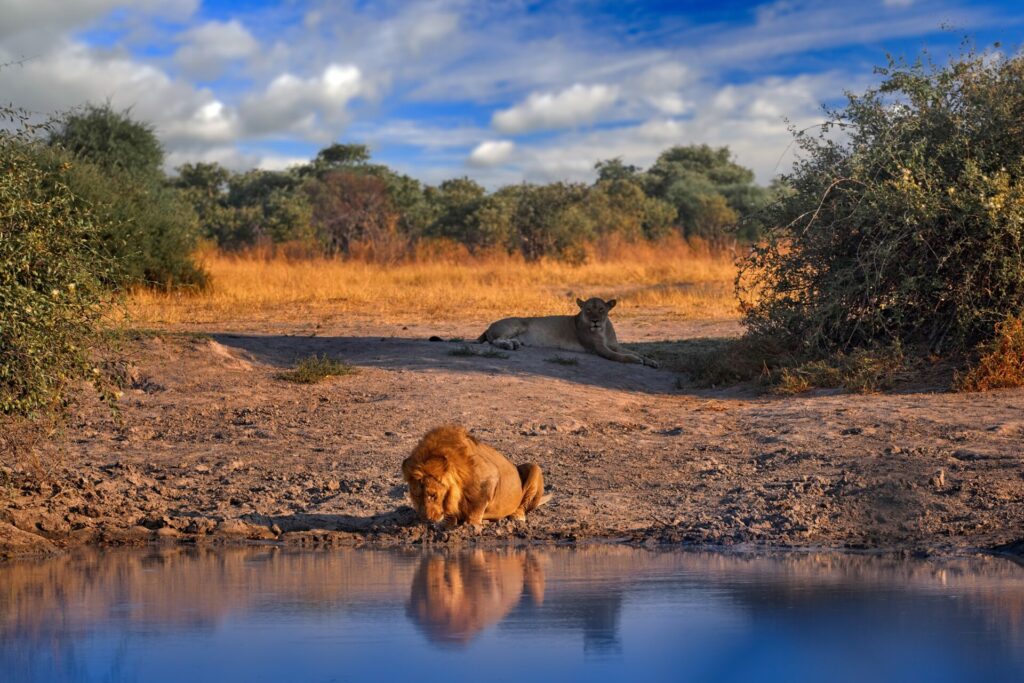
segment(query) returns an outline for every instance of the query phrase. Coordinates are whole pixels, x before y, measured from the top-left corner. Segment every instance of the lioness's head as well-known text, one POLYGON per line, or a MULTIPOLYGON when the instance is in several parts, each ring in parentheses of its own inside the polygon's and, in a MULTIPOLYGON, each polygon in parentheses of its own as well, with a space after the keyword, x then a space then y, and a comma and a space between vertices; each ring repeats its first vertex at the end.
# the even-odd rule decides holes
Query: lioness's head
POLYGON ((577 303, 580 308, 582 317, 588 326, 590 330, 596 333, 602 330, 608 317, 608 312, 616 305, 617 301, 613 299, 606 301, 594 296, 586 301, 577 298, 577 303))

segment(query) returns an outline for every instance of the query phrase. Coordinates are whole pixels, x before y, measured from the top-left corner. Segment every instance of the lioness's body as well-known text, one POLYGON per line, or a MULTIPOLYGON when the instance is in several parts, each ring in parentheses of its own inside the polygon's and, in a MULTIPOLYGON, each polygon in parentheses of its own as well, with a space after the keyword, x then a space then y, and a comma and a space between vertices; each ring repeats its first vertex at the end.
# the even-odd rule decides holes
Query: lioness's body
POLYGON ((488 342, 497 347, 509 350, 516 350, 522 346, 544 347, 568 351, 589 352, 610 360, 659 367, 656 362, 621 347, 618 343, 614 328, 607 314, 616 304, 615 298, 606 302, 598 298, 591 298, 585 302, 577 298, 580 311, 574 316, 512 317, 493 322, 479 338, 478 342, 488 342))
POLYGON ((429 431, 402 465, 403 476, 409 486, 410 499, 420 515, 428 521, 439 522, 446 519, 458 523, 467 521, 478 527, 484 520, 495 520, 510 517, 523 520, 527 512, 544 503, 542 469, 531 463, 516 466, 495 449, 479 442, 458 426, 448 425, 429 431))

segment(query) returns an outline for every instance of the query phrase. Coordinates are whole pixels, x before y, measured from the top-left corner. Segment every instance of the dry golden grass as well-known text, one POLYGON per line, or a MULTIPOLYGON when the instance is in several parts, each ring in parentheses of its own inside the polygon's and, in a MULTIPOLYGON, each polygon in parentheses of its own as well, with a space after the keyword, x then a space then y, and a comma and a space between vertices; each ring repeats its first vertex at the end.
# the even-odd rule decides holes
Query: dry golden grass
POLYGON ((231 322, 293 322, 347 315, 383 323, 404 322, 470 321, 507 315, 567 314, 575 310, 574 298, 594 296, 616 297, 623 305, 615 311, 617 318, 652 312, 671 318, 726 318, 738 315, 732 289, 735 267, 730 254, 717 254, 679 240, 659 244, 617 245, 595 250, 587 264, 576 266, 554 261, 527 263, 516 257, 502 255, 479 259, 467 256, 387 265, 322 258, 297 260, 210 252, 200 258, 211 276, 212 286, 205 292, 183 294, 140 289, 129 297, 127 309, 131 324, 139 326, 176 326, 231 322))
POLYGON ((994 339, 982 347, 980 356, 967 372, 956 377, 954 383, 955 388, 962 391, 981 391, 1024 386, 1024 317, 1009 316, 1005 321, 996 325, 996 334, 994 339))

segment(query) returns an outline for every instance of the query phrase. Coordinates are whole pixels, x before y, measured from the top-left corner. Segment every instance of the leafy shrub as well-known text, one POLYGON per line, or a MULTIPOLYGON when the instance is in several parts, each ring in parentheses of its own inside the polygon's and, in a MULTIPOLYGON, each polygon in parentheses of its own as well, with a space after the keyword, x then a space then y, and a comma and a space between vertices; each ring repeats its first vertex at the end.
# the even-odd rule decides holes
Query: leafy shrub
POLYGON ((980 348, 981 355, 968 371, 956 377, 955 387, 963 391, 981 391, 992 389, 1024 386, 1024 317, 1011 316, 996 326, 995 338, 982 344, 980 348))
MULTIPOLYGON (((101 280, 110 271, 111 261, 97 249, 97 239, 105 228, 101 217, 84 209, 64 179, 38 163, 40 152, 25 136, 0 130, 0 413, 11 415, 33 414, 58 407, 68 385, 87 377, 99 383, 99 373, 90 362, 89 349, 95 340, 97 324, 109 299, 101 280)), ((0 117, 18 123, 17 114, 8 109, 0 109, 0 117)))
POLYGON ((991 338, 995 323, 1024 309, 1024 105, 1024 58, 969 54, 943 68, 891 62, 880 86, 859 96, 850 95, 845 109, 830 114, 819 135, 796 134, 803 155, 785 181, 791 192, 766 210, 770 224, 776 226, 768 242, 754 249, 744 265, 738 287, 746 312, 748 333, 773 339, 798 355, 816 358, 860 348, 919 347, 934 353, 958 355, 991 338))
POLYGON ((167 184, 161 170, 163 151, 150 126, 131 120, 127 112, 115 112, 108 105, 88 107, 65 117, 49 140, 51 149, 46 152, 40 150, 38 162, 51 172, 61 175, 61 180, 78 199, 81 208, 94 214, 102 228, 95 236, 98 248, 118 264, 113 284, 175 286, 204 286, 206 281, 205 273, 192 259, 198 233, 198 223, 194 212, 178 191, 167 184))

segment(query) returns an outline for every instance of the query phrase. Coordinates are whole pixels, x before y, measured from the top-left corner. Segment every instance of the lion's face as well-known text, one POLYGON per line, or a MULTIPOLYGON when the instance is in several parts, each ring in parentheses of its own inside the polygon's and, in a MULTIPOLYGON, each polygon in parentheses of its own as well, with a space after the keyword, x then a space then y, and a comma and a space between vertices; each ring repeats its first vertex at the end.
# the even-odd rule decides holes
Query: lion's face
POLYGON ((582 317, 590 330, 596 334, 602 331, 608 318, 608 313, 617 303, 615 299, 611 299, 606 302, 599 298, 595 297, 584 301, 577 298, 577 303, 580 308, 582 317))
POLYGON ((446 475, 448 470, 446 459, 439 457, 424 458, 415 454, 403 463, 403 477, 409 486, 409 496, 414 507, 423 519, 432 522, 441 522, 446 515, 445 506, 446 498, 449 492, 450 484, 446 475))
POLYGON ((413 481, 409 482, 410 495, 419 512, 427 520, 434 523, 442 521, 445 515, 444 506, 444 500, 447 493, 447 487, 432 477, 427 477, 419 481, 413 481), (420 504, 416 505, 418 499, 420 504))

